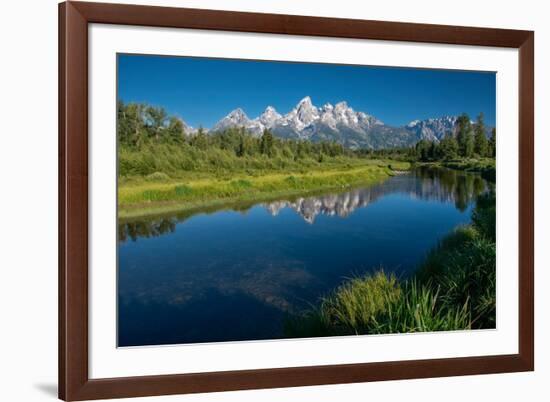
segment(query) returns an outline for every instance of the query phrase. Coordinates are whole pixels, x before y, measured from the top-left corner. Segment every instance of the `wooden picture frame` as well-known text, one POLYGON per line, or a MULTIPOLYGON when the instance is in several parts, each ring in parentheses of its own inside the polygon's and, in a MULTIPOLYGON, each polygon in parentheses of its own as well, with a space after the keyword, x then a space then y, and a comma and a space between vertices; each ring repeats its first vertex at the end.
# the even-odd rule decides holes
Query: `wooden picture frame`
POLYGON ((128 397, 345 383, 526 371, 534 370, 534 104, 534 32, 528 31, 312 17, 143 6, 76 2, 66 2, 59 5, 59 398, 66 400, 77 400, 128 397), (88 25, 92 23, 249 32, 346 38, 502 47, 519 49, 519 259, 519 354, 507 355, 285 368, 101 379, 90 379, 88 371, 88 161, 88 25))

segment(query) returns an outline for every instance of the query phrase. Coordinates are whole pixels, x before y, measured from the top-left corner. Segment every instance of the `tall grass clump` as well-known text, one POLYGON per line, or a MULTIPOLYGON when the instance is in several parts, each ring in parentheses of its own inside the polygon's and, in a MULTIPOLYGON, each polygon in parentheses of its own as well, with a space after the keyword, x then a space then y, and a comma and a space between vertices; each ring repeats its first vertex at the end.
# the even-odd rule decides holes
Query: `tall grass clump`
POLYGON ((494 328, 496 321, 496 270, 495 193, 491 191, 478 197, 475 208, 472 214, 472 224, 467 227, 460 228, 441 242, 429 255, 418 271, 417 276, 424 283, 442 288, 442 302, 449 306, 460 304, 467 302, 472 321, 472 328, 494 328))

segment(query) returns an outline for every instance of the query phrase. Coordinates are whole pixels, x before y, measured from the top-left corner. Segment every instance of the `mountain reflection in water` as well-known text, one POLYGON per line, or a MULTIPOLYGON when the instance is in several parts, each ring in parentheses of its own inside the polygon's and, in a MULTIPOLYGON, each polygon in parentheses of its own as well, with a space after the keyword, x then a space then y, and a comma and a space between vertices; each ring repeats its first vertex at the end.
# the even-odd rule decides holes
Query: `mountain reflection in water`
POLYGON ((213 211, 195 211, 191 214, 178 214, 169 217, 147 218, 137 221, 123 222, 119 224, 119 241, 123 242, 129 239, 136 240, 140 237, 152 237, 174 232, 178 223, 202 213, 211 213, 227 209, 241 212, 245 212, 256 205, 261 205, 267 209, 272 216, 277 216, 282 209, 289 208, 301 216, 306 222, 313 224, 318 214, 346 218, 359 208, 363 208, 374 202, 383 196, 394 193, 401 193, 420 200, 453 203, 458 210, 463 212, 476 197, 487 190, 490 184, 479 175, 447 169, 419 168, 409 174, 396 176, 382 183, 369 187, 349 190, 321 195, 296 197, 264 203, 221 207, 213 211))

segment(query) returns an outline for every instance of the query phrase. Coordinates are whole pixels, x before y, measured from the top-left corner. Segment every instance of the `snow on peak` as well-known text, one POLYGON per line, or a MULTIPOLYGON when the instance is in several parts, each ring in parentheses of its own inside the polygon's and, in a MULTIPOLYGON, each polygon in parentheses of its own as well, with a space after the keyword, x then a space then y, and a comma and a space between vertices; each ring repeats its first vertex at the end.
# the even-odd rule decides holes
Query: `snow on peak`
POLYGON ((425 139, 431 141, 439 141, 446 135, 449 133, 455 133, 457 121, 457 116, 444 116, 439 118, 430 118, 423 120, 414 120, 407 124, 406 128, 416 134, 421 139, 425 139))
POLYGON ((334 107, 331 103, 325 103, 325 105, 323 107, 323 111, 331 111, 335 108, 334 107))
POLYGON ((305 96, 287 113, 283 115, 279 114, 273 106, 269 106, 256 118, 250 120, 241 108, 237 108, 222 119, 212 128, 211 132, 220 132, 232 127, 242 127, 254 135, 261 136, 265 129, 269 129, 277 136, 284 138, 307 139, 314 141, 337 141, 351 148, 365 147, 408 146, 413 144, 420 139, 427 139, 433 141, 438 141, 450 132, 454 133, 456 129, 457 116, 446 116, 422 120, 413 120, 404 126, 396 127, 386 125, 380 120, 366 113, 352 109, 345 100, 334 104, 326 103, 320 108, 314 105, 310 96, 305 96))
POLYGON ((274 107, 270 106, 268 106, 265 110, 258 118, 259 122, 260 122, 268 128, 271 128, 282 116, 278 113, 274 107))
POLYGON ((237 122, 244 121, 242 122, 249 120, 247 116, 244 111, 240 108, 237 108, 228 114, 226 117, 227 118, 235 120, 237 122))
POLYGON ((341 101, 335 104, 335 110, 340 111, 344 111, 349 108, 346 101, 341 101))
POLYGON ((299 101, 298 106, 299 107, 303 105, 310 107, 312 106, 312 101, 310 97, 311 96, 305 96, 304 98, 299 101))

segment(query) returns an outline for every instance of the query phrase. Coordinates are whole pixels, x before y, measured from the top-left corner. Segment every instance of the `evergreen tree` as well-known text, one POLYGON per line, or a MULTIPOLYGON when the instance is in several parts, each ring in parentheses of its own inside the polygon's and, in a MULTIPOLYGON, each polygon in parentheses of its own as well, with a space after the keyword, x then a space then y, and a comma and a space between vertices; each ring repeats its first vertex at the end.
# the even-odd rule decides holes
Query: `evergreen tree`
POLYGON ((439 148, 435 141, 432 141, 430 145, 429 150, 428 156, 430 160, 434 160, 439 158, 439 148))
POLYGON ((430 148, 431 148, 430 142, 424 139, 421 139, 416 145, 416 157, 422 161, 428 161, 429 159, 430 148))
POLYGON ((440 152, 440 158, 447 160, 453 159, 457 157, 458 151, 458 144, 456 140, 450 132, 444 137, 443 137, 441 141, 439 146, 440 152))
POLYGON ((489 138, 488 155, 491 157, 496 157, 496 128, 493 128, 492 130, 490 140, 489 138))
POLYGON ((485 128, 483 116, 483 113, 480 113, 477 118, 477 119, 474 131, 475 131, 475 141, 474 139, 475 146, 474 150, 476 154, 482 157, 488 156, 488 143, 485 132, 485 128))
POLYGON ((261 146, 260 144, 261 153, 265 155, 272 156, 273 150, 273 136, 270 130, 266 129, 265 129, 262 135, 261 140, 261 146))
POLYGON ((458 128, 457 139, 459 150, 459 154, 460 156, 468 158, 472 156, 474 151, 474 139, 472 131, 472 127, 470 119, 467 114, 462 114, 458 119, 458 128))

